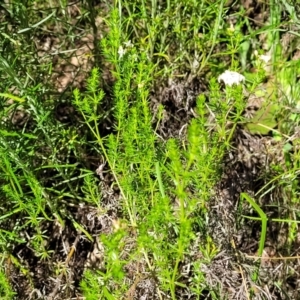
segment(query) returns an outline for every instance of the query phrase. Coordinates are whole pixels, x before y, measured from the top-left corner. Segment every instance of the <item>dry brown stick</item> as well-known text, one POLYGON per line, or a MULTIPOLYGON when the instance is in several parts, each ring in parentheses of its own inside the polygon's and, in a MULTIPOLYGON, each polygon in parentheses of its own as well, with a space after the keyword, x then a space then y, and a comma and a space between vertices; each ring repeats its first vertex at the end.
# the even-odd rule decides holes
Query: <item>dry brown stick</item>
MULTIPOLYGON (((300 256, 292 256, 288 257, 268 257, 267 260, 285 260, 300 259, 300 256)), ((266 259, 258 256, 257 256, 245 255, 245 257, 252 259, 266 259)))
POLYGON ((136 277, 136 278, 134 282, 126 293, 125 296, 124 300, 133 300, 137 285, 144 279, 146 278, 145 274, 144 276, 140 274, 136 277))
MULTIPOLYGON (((81 235, 81 231, 80 233, 79 231, 74 242, 69 252, 65 261, 66 268, 68 265, 76 249, 76 247, 79 241, 81 235)), ((54 299, 59 290, 63 275, 63 272, 58 276, 57 281, 57 282, 52 292, 47 298, 49 300, 50 300, 54 299)))
POLYGON ((239 268, 241 275, 242 279, 246 294, 247 299, 250 300, 249 294, 247 288, 246 279, 245 281, 244 273, 241 266, 237 253, 235 243, 233 239, 231 241, 232 246, 234 249, 236 253, 238 262, 239 264, 239 268))

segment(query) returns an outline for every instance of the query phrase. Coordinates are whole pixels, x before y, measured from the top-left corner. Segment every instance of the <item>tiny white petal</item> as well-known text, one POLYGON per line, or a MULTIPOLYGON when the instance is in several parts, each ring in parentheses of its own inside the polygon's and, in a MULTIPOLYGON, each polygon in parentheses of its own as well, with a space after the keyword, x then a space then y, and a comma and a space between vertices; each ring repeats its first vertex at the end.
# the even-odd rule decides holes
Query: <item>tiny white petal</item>
POLYGON ((195 58, 193 61, 192 65, 192 69, 195 70, 200 66, 198 65, 200 65, 198 60, 195 58))
POLYGON ((242 75, 236 72, 227 70, 225 72, 221 74, 218 78, 218 82, 224 82, 225 86, 226 85, 232 86, 234 84, 240 84, 240 83, 245 81, 245 77, 242 75))
POLYGON ((259 59, 263 61, 263 62, 267 64, 271 59, 271 56, 269 55, 259 55, 259 59))
POLYGON ((124 49, 121 45, 118 50, 119 57, 122 58, 126 52, 126 50, 124 50, 124 49))
POLYGON ((125 42, 124 43, 125 47, 128 48, 132 48, 133 46, 132 42, 131 41, 130 39, 129 41, 125 42))

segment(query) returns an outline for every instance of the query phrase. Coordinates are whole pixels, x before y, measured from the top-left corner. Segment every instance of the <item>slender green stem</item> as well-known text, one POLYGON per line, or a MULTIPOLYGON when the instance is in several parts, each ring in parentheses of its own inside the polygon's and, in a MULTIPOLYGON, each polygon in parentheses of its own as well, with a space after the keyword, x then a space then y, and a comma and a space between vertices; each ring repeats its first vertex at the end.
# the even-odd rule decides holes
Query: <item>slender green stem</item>
MULTIPOLYGON (((256 202, 246 193, 241 193, 240 198, 241 196, 241 200, 246 200, 256 211, 259 215, 260 216, 259 220, 260 220, 262 224, 260 241, 259 243, 258 256, 262 256, 264 248, 266 237, 267 225, 268 219, 266 215, 256 202)), ((257 218, 248 217, 248 218, 257 219, 257 218)))

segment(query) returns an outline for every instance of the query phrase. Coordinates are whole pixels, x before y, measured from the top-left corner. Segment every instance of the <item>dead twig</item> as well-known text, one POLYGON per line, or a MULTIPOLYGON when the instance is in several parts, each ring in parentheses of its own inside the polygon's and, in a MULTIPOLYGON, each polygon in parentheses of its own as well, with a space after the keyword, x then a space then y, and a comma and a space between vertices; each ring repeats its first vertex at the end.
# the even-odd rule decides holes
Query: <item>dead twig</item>
MULTIPOLYGON (((69 252, 65 261, 65 266, 68 267, 68 265, 75 251, 81 235, 81 231, 80 233, 79 231, 74 242, 69 252)), ((62 279, 64 273, 62 271, 56 280, 57 282, 52 292, 47 298, 47 300, 54 300, 54 299, 60 288, 62 279)))

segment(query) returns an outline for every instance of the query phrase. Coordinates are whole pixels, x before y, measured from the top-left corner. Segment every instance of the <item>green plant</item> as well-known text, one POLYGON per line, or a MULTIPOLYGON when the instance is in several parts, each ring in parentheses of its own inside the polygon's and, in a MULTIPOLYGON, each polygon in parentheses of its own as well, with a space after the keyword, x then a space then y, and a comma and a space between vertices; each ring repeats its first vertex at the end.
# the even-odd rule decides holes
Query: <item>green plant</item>
POLYGON ((98 272, 94 273, 91 271, 85 271, 83 279, 80 284, 82 290, 87 300, 93 300, 102 299, 113 300, 115 299, 109 291, 106 285, 105 284, 106 282, 101 280, 104 274, 98 272))
POLYGON ((0 295, 1 299, 5 300, 9 300, 14 299, 14 296, 15 294, 12 289, 9 283, 7 278, 7 274, 1 270, 0 273, 0 295))
MULTIPOLYGON (((172 138, 164 145, 158 140, 152 127, 148 101, 150 79, 155 76, 153 67, 144 54, 138 56, 134 44, 126 47, 126 37, 122 36, 119 18, 117 11, 113 11, 110 18, 107 22, 111 29, 107 37, 102 40, 102 50, 107 60, 111 63, 115 78, 113 99, 114 103, 115 132, 105 137, 101 136, 97 123, 101 116, 98 109, 105 96, 98 86, 99 71, 94 69, 88 83, 87 96, 81 97, 78 90, 74 92, 74 103, 81 112, 87 125, 91 131, 113 174, 116 183, 121 191, 124 214, 129 220, 129 225, 137 234, 137 244, 130 254, 131 260, 142 253, 150 269, 157 276, 162 290, 169 291, 176 300, 176 290, 185 286, 180 281, 180 265, 194 237, 192 227, 201 223, 201 218, 205 213, 205 206, 210 196, 210 190, 216 182, 219 172, 218 166, 229 144, 243 108, 242 104, 241 89, 226 89, 223 103, 217 100, 220 96, 218 84, 212 81, 212 107, 217 115, 218 130, 213 133, 207 132, 205 97, 199 97, 197 108, 198 118, 192 121, 189 127, 186 145, 182 145, 172 138), (225 116, 229 116, 235 126, 229 127, 225 116), (233 97, 237 98, 235 102, 229 101, 233 97)), ((116 283, 110 282, 110 286, 120 284, 120 277, 107 264, 107 275, 116 283)), ((109 249, 115 249, 114 234, 105 238, 105 243, 109 249)), ((129 237, 127 232, 123 238, 125 242, 129 237)), ((110 254, 108 250, 107 255, 108 262, 110 254)), ((119 294, 116 288, 113 294, 119 294)), ((114 254, 116 260, 119 254, 114 254)))

